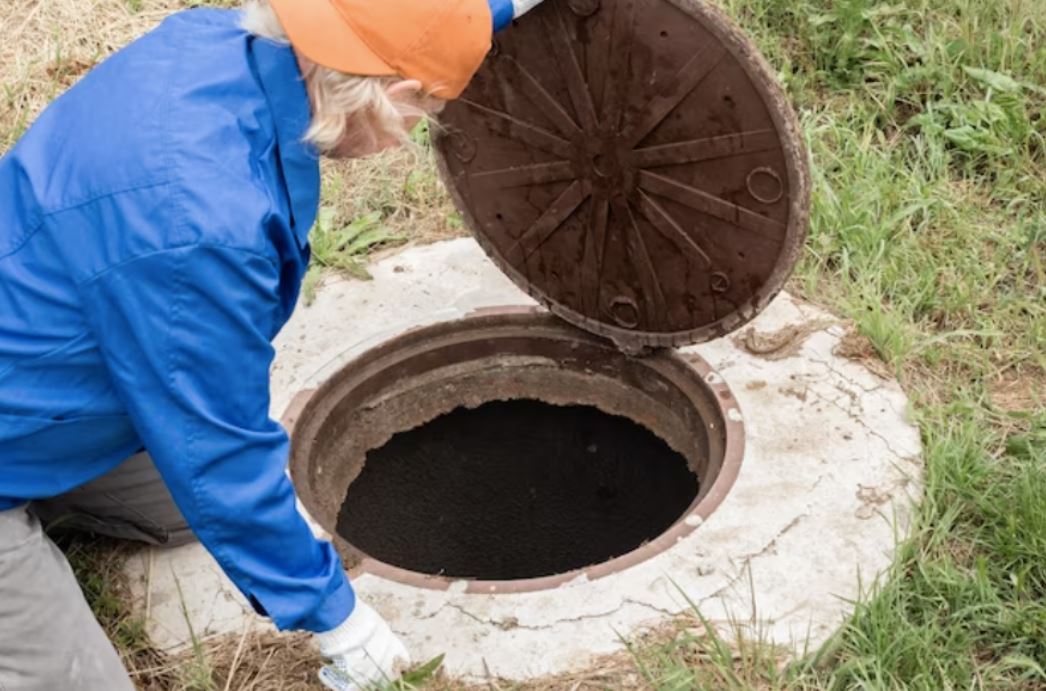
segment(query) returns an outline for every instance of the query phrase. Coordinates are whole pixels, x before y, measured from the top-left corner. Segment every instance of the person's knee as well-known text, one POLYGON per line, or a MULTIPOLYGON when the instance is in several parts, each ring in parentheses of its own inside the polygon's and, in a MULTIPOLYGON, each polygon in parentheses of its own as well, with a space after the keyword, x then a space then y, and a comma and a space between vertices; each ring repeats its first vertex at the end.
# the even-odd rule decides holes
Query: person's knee
POLYGON ((171 549, 193 543, 199 540, 188 524, 184 524, 175 528, 168 530, 165 541, 155 543, 158 548, 163 549, 171 549))
POLYGON ((114 470, 62 496, 34 503, 30 509, 51 530, 62 532, 69 530, 140 542, 164 548, 184 545, 195 540, 194 534, 177 506, 152 460, 146 453, 140 453, 128 459, 114 470))
POLYGON ((0 636, 0 688, 19 689, 81 689, 85 691, 133 691, 134 687, 117 653, 94 617, 64 555, 43 532, 37 519, 23 508, 0 511, 0 636))

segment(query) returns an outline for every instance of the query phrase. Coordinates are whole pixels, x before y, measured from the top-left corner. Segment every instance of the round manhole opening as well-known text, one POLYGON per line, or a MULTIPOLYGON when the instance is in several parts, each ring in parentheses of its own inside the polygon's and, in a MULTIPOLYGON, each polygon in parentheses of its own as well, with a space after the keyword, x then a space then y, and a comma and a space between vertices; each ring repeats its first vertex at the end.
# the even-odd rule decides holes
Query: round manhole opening
POLYGON ((609 415, 592 406, 555 406, 531 400, 490 402, 474 409, 459 409, 411 431, 399 433, 383 446, 369 453, 360 476, 350 485, 337 525, 338 534, 365 553, 387 563, 413 571, 456 578, 507 580, 552 576, 617 558, 658 537, 682 516, 698 495, 699 483, 686 458, 646 428, 626 418, 609 415))
POLYGON ((738 472, 744 443, 741 416, 727 387, 700 358, 665 352, 641 358, 628 357, 609 343, 537 310, 493 311, 410 331, 358 354, 289 412, 286 421, 292 432, 291 472, 305 508, 331 536, 350 568, 421 587, 444 588, 463 579, 472 592, 521 592, 553 587, 580 576, 595 579, 643 561, 669 548, 694 530, 724 498, 738 472))

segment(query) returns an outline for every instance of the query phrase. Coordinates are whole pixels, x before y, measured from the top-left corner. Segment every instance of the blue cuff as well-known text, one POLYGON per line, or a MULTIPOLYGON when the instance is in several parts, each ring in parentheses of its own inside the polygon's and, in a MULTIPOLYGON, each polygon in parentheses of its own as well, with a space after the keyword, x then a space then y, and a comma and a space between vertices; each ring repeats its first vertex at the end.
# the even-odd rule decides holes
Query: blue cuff
MULTIPOLYGON (((342 578, 340 585, 326 598, 322 604, 312 615, 301 622, 300 627, 304 630, 314 633, 321 633, 333 630, 342 624, 349 616, 355 608, 356 598, 354 591, 346 578, 342 578)), ((283 628, 276 621, 278 628, 283 628)))
POLYGON ((512 0, 488 0, 493 17, 494 31, 497 32, 510 25, 514 17, 514 6, 512 0))

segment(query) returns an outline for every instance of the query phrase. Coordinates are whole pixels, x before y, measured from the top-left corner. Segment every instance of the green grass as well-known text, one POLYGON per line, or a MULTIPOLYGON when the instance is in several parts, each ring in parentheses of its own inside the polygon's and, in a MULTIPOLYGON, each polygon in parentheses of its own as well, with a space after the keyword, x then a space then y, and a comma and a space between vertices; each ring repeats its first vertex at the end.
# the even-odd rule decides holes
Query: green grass
POLYGON ((857 606, 855 615, 819 655, 782 668, 767 647, 748 641, 726 656, 715 636, 692 637, 637 654, 656 688, 1046 689, 1046 277, 1043 260, 1046 238, 1046 6, 1039 0, 913 0, 891 3, 868 0, 727 0, 724 4, 766 52, 799 107, 813 157, 815 196, 809 248, 794 283, 805 295, 852 318, 909 391, 925 445, 927 491, 910 538, 901 545, 895 567, 857 606), (1019 393, 1006 399, 996 395, 1001 380, 1019 393))
POLYGON ((373 252, 413 241, 427 242, 462 234, 465 230, 460 214, 453 208, 436 171, 428 124, 424 121, 412 132, 409 146, 367 159, 324 163, 323 205, 316 224, 310 232, 313 261, 302 288, 306 304, 311 304, 318 287, 325 278, 334 274, 365 280, 370 278, 365 266, 373 252))
POLYGON ((333 273, 362 280, 370 280, 366 265, 373 252, 406 243, 411 240, 432 240, 460 233, 463 227, 459 214, 449 208, 447 196, 435 170, 434 156, 427 122, 422 122, 411 134, 410 145, 401 150, 364 160, 326 163, 324 174, 323 204, 316 223, 310 233, 313 260, 303 285, 305 304, 311 304, 322 280, 333 273))
POLYGON ((918 0, 890 3, 867 0, 726 0, 723 4, 763 48, 798 107, 812 154, 815 188, 810 241, 792 288, 852 319, 910 393, 925 447, 926 496, 892 571, 868 587, 853 616, 827 645, 784 665, 782 653, 759 640, 725 640, 694 613, 697 626, 666 643, 633 645, 634 668, 604 682, 608 688, 625 685, 638 668, 642 687, 666 689, 1046 689, 1046 270, 1046 4, 1038 0, 918 0), (1001 382, 1017 395, 999 396, 1001 382))

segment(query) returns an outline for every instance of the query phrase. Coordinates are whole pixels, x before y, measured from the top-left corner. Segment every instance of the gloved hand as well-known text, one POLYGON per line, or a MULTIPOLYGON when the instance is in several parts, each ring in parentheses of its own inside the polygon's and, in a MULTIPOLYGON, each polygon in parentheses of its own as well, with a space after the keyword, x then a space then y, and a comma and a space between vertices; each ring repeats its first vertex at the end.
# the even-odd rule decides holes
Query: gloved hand
POLYGON ((488 0, 494 20, 494 31, 497 32, 509 25, 512 20, 520 17, 542 2, 544 0, 488 0))
POLYGON ((326 687, 335 691, 359 691, 389 684, 397 679, 410 662, 408 651, 384 620, 372 608, 358 600, 352 613, 337 629, 314 635, 315 641, 322 655, 332 662, 320 670, 319 679, 326 687))

